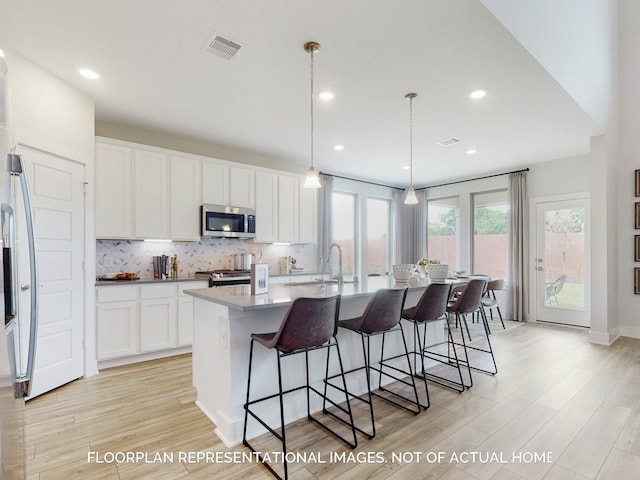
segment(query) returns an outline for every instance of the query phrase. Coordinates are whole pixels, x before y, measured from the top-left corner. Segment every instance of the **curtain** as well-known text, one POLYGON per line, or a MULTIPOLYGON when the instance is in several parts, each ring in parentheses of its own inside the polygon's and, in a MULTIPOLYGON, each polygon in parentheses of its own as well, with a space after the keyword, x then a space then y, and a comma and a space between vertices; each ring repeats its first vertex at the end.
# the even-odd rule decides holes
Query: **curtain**
POLYGON ((426 190, 420 190, 416 192, 419 202, 417 205, 404 205, 405 190, 394 189, 393 194, 393 203, 395 210, 395 216, 396 222, 394 226, 400 240, 396 246, 394 261, 397 264, 406 264, 415 263, 422 257, 426 257, 426 227, 427 221, 426 214, 427 210, 426 203, 426 190))
POLYGON ((509 174, 508 190, 510 210, 508 222, 509 239, 508 244, 507 298, 507 318, 523 322, 528 309, 528 216, 526 182, 526 171, 509 174))
POLYGON ((325 272, 325 267, 327 260, 325 256, 328 252, 332 239, 332 223, 331 218, 332 206, 333 176, 320 173, 319 175, 321 184, 320 195, 317 230, 318 234, 318 253, 320 272, 325 272))

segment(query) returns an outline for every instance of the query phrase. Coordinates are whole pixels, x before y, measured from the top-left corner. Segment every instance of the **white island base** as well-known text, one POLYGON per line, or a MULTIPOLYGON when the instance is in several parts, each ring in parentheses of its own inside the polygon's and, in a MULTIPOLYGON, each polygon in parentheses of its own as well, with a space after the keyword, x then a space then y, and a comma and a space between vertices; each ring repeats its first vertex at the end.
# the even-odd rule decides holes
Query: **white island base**
MULTIPOLYGON (((194 333, 192 350, 193 366, 193 384, 197 390, 197 404, 216 426, 216 433, 228 447, 242 443, 250 341, 250 334, 277 331, 293 299, 300 297, 320 297, 341 294, 340 319, 360 316, 374 293, 381 288, 404 288, 407 284, 394 283, 389 277, 377 277, 360 284, 301 286, 271 285, 268 294, 252 296, 248 285, 218 287, 185 291, 194 297, 194 333)), ((255 348, 251 390, 252 399, 278 392, 276 353, 256 344, 255 348)), ((337 336, 345 370, 363 365, 362 343, 359 335, 340 329, 337 336)), ((285 389, 304 384, 304 354, 283 358, 283 387, 285 389)), ((302 390, 285 396, 285 419, 287 423, 306 417, 306 392, 302 390)), ((311 352, 309 358, 311 383, 322 392, 327 349, 311 352)), ((274 399, 255 406, 259 415, 275 428, 279 427, 280 418, 278 400, 274 399)), ((401 335, 392 332, 385 340, 385 358, 403 352, 401 335)), ((410 307, 416 304, 426 285, 421 280, 410 283, 405 307, 410 307)), ((349 390, 358 394, 366 392, 366 383, 362 371, 348 375, 349 390)), ((444 320, 428 325, 427 337, 430 343, 442 342, 444 338, 444 320)), ((266 432, 256 421, 250 421, 247 438, 253 438, 266 432)), ((336 349, 331 347, 330 375, 338 372, 336 349)), ((410 352, 413 347, 413 332, 410 325, 404 324, 404 330, 410 352)), ((312 412, 321 410, 321 400, 312 394, 312 412)), ((372 339, 372 357, 379 351, 380 335, 372 339)), ((344 394, 336 391, 330 397, 337 402, 345 402, 344 394)), ((406 367, 405 359, 396 359, 397 365, 406 367)), ((417 387, 424 388, 421 380, 417 387)))

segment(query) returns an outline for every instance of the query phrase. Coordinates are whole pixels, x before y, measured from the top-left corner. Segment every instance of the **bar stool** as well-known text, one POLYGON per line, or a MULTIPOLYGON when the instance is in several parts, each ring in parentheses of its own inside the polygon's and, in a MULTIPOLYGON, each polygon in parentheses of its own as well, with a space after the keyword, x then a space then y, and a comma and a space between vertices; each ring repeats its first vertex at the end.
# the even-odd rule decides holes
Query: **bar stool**
POLYGON ((426 346, 427 336, 427 324, 438 320, 447 319, 446 314, 451 291, 451 283, 431 283, 425 289, 417 304, 412 308, 404 310, 402 314, 402 319, 412 323, 414 328, 414 375, 424 380, 428 400, 427 379, 437 384, 460 392, 464 391, 464 383, 460 363, 455 348, 453 348, 453 358, 451 354, 451 347, 453 340, 451 329, 447 328, 448 340, 426 346), (425 366, 425 359, 433 360, 456 369, 459 380, 456 381, 435 373, 427 373, 425 366), (437 347, 447 343, 448 349, 447 355, 437 351, 437 347), (415 361, 419 354, 421 361, 421 374, 419 374, 415 361), (422 325, 422 334, 419 332, 422 325))
POLYGON ((366 374, 367 392, 366 399, 347 391, 348 395, 367 404, 369 408, 371 421, 371 433, 365 431, 357 426, 354 428, 371 440, 376 435, 372 397, 376 397, 386 402, 416 415, 420 413, 421 409, 404 333, 399 322, 406 297, 407 289, 382 289, 377 291, 361 316, 340 321, 339 326, 360 335, 362 344, 364 359, 363 366, 346 371, 345 374, 356 372, 364 369, 366 374), (384 359, 385 336, 389 333, 400 331, 405 353, 394 357, 384 359), (413 390, 413 399, 382 386, 382 377, 388 377, 409 387, 413 390), (372 362, 370 338, 382 334, 380 361, 372 362), (388 363, 389 361, 400 356, 405 356, 408 364, 408 372, 388 363), (386 392, 390 397, 381 395, 372 389, 370 374, 371 370, 378 373, 378 390, 386 392), (410 378, 411 382, 392 374, 397 371, 410 378), (412 408, 393 399, 393 397, 408 403, 412 408))
POLYGON ((498 372, 491 344, 489 337, 490 333, 486 316, 482 303, 482 297, 486 287, 487 280, 484 278, 475 278, 470 280, 457 298, 448 305, 447 310, 448 313, 455 315, 456 323, 461 325, 461 335, 462 343, 453 342, 453 346, 462 346, 465 354, 465 360, 462 362, 466 364, 469 376, 469 383, 464 385, 470 388, 473 384, 471 373, 471 369, 494 375, 498 372), (470 345, 465 340, 462 330, 462 322, 468 327, 466 320, 466 315, 475 313, 479 314, 483 324, 487 345, 486 349, 470 345), (468 352, 470 350, 486 353, 490 355, 493 365, 493 369, 484 369, 470 364, 468 352))
POLYGON ((288 479, 288 469, 284 406, 284 395, 303 389, 306 389, 307 418, 352 448, 357 447, 357 442, 352 413, 348 395, 345 394, 346 408, 330 399, 327 395, 328 382, 324 381, 324 391, 320 392, 310 384, 309 365, 309 351, 327 349, 325 376, 328 375, 331 346, 336 348, 340 373, 336 376, 341 376, 343 387, 337 390, 346 392, 346 382, 339 346, 336 339, 340 301, 340 295, 330 297, 318 298, 296 298, 286 313, 278 331, 273 333, 251 334, 246 402, 244 406, 245 412, 243 435, 243 444, 253 452, 258 454, 258 458, 275 477, 283 479, 255 448, 247 441, 247 427, 249 416, 256 420, 281 442, 282 446, 284 470, 284 479, 288 479), (250 392, 254 343, 277 352, 278 392, 261 398, 250 400, 250 392), (281 358, 304 353, 306 370, 306 384, 283 391, 281 358), (347 440, 310 413, 310 392, 314 393, 323 398, 323 413, 348 426, 353 437, 353 441, 347 440), (280 434, 253 411, 250 406, 276 397, 279 399, 280 417, 280 434), (342 418, 326 408, 327 402, 347 416, 348 420, 342 418))

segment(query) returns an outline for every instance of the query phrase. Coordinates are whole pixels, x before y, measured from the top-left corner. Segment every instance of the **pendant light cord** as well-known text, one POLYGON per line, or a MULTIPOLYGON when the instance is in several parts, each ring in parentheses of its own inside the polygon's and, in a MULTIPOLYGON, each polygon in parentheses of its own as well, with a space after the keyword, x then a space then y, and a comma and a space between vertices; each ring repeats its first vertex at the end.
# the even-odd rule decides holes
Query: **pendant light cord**
POLYGON ((310 155, 311 167, 312 169, 314 166, 314 51, 313 47, 310 51, 310 87, 311 91, 310 98, 310 115, 311 137, 310 141, 311 149, 310 155))
POLYGON ((412 108, 413 96, 409 96, 410 104, 410 117, 409 121, 410 127, 410 188, 414 187, 413 186, 412 178, 413 178, 413 137, 412 130, 413 132, 412 119, 412 108))

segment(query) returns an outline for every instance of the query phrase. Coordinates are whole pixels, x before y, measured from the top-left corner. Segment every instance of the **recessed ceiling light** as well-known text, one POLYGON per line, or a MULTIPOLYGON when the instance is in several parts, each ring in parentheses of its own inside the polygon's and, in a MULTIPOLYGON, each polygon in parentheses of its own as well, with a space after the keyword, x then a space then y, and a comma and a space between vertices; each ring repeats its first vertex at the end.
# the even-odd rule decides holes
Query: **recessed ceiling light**
POLYGON ((335 94, 331 92, 327 91, 326 91, 319 93, 319 98, 324 101, 328 101, 332 100, 335 96, 335 94))
POLYGON ((334 146, 334 149, 338 151, 341 151, 345 149, 344 145, 343 145, 338 144, 334 146))
POLYGON ((473 155, 477 153, 477 149, 473 148, 469 148, 471 149, 468 149, 464 152, 468 155, 473 155))
POLYGON ((405 165, 401 167, 403 170, 409 170, 410 168, 410 166, 409 165, 405 165))
POLYGON ((487 91, 483 89, 473 90, 469 95, 469 97, 473 99, 480 99, 484 97, 487 93, 487 91))
POLYGON ((78 70, 79 74, 88 79, 94 80, 99 78, 99 75, 94 71, 90 69, 86 68, 79 68, 78 70))

